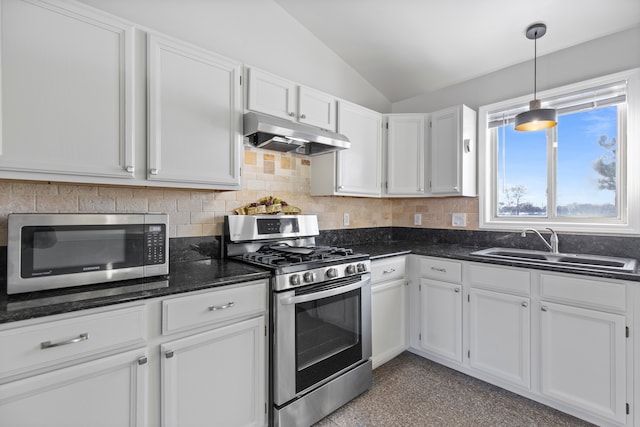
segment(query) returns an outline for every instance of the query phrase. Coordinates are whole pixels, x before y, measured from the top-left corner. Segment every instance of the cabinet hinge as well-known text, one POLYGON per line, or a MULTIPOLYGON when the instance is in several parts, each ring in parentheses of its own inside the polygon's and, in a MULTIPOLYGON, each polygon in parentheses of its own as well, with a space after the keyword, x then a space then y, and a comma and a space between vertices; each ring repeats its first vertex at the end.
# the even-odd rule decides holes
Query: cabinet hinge
POLYGON ((421 291, 421 284, 419 284, 418 290, 421 291))
POLYGON ((390 128, 389 127, 388 121, 386 124, 386 129, 390 128))
POLYGON ((432 186, 432 183, 430 179, 429 183, 429 187, 431 190, 432 186))
POLYGON ((470 357, 470 350, 468 350, 467 355, 469 359, 470 357))
POLYGON ((626 326, 625 329, 625 334, 626 338, 629 338, 630 336, 630 330, 628 326, 626 326))
POLYGON ((630 413, 630 404, 628 403, 626 403, 626 414, 629 415, 630 413))
POLYGON ((467 297, 469 304, 470 302, 470 294, 467 295, 468 299, 467 297))
POLYGON ((242 84, 242 75, 239 76, 240 84, 241 86, 242 84))
POLYGON ((267 334, 267 327, 265 324, 264 331, 264 335, 266 338, 267 334))
POLYGON ((241 178, 242 174, 242 167, 240 167, 239 171, 239 175, 241 178))
POLYGON ((422 340, 422 334, 418 334, 418 338, 421 342, 422 340))
POLYGON ((429 124, 429 128, 432 128, 432 121, 430 121, 429 124))

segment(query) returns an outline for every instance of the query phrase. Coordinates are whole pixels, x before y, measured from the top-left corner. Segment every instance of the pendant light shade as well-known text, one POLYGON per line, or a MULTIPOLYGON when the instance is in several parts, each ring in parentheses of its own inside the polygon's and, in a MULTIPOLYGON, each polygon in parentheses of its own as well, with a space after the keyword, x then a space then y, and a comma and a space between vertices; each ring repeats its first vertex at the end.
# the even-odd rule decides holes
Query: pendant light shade
POLYGON ((534 39, 534 98, 529 105, 529 111, 518 114, 515 118, 515 130, 520 131, 533 131, 545 129, 553 127, 557 125, 557 113, 555 109, 545 109, 541 108, 541 101, 536 99, 537 85, 537 39, 543 36, 546 32, 546 25, 541 23, 537 23, 528 27, 526 33, 527 39, 534 39))

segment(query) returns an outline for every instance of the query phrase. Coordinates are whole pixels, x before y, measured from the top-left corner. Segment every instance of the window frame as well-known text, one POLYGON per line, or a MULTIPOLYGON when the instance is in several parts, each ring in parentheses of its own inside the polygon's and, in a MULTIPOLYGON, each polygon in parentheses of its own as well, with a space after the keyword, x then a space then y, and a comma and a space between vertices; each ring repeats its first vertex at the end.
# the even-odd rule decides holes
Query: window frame
MULTIPOLYGON (((640 164, 640 67, 630 70, 555 88, 538 93, 538 98, 543 100, 561 96, 625 80, 627 84, 626 119, 620 120, 619 140, 620 177, 616 197, 621 206, 618 218, 543 217, 506 217, 497 215, 498 185, 497 178, 497 146, 488 125, 490 113, 528 104, 531 94, 479 107, 478 163, 479 193, 479 229, 510 230, 532 227, 551 227, 558 231, 615 234, 640 234, 640 167, 632 167, 640 164)), ((550 167, 556 160, 556 149, 547 153, 547 183, 555 182, 555 168, 550 167)), ((552 204, 547 204, 548 212, 555 208, 556 199, 555 186, 550 185, 552 204)), ((553 139, 547 137, 547 149, 552 150, 553 139)), ((546 135, 553 134, 555 130, 548 131, 546 135)))

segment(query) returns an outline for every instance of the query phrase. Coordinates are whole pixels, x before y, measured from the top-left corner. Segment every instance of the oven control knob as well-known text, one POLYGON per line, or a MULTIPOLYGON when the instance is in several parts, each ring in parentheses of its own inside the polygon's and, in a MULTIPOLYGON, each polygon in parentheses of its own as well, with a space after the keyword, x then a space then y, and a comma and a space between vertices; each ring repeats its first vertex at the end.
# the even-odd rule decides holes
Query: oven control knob
POLYGON ((316 279, 316 274, 311 272, 306 272, 303 277, 305 282, 308 283, 314 282, 316 279))
POLYGON ((301 281, 300 279, 300 275, 296 274, 290 276, 290 283, 292 286, 296 286, 300 285, 301 281))
POLYGON ((357 270, 360 274, 360 272, 365 272, 366 270, 366 265, 363 263, 358 263, 357 266, 357 270))
POLYGON ((346 274, 351 275, 355 274, 356 272, 356 266, 354 265, 348 265, 345 270, 346 274))
POLYGON ((326 276, 329 278, 333 278, 337 277, 338 273, 337 269, 335 268, 329 268, 326 272, 326 276))

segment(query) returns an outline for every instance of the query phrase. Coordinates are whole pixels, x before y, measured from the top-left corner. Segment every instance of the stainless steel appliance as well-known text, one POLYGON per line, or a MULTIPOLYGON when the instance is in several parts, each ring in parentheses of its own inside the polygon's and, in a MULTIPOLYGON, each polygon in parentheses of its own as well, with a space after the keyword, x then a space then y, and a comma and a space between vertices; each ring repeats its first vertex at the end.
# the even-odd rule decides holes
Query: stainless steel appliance
POLYGON ((163 214, 9 214, 8 219, 7 271, 7 292, 11 294, 162 275, 169 274, 168 247, 168 216, 163 214))
POLYGON ((228 257, 268 268, 273 272, 271 300, 270 363, 270 400, 272 404, 271 420, 275 427, 310 426, 371 387, 372 380, 371 349, 371 292, 369 255, 353 253, 350 249, 315 245, 315 237, 318 233, 317 217, 313 215, 281 216, 229 216, 225 222, 225 245, 228 257))

